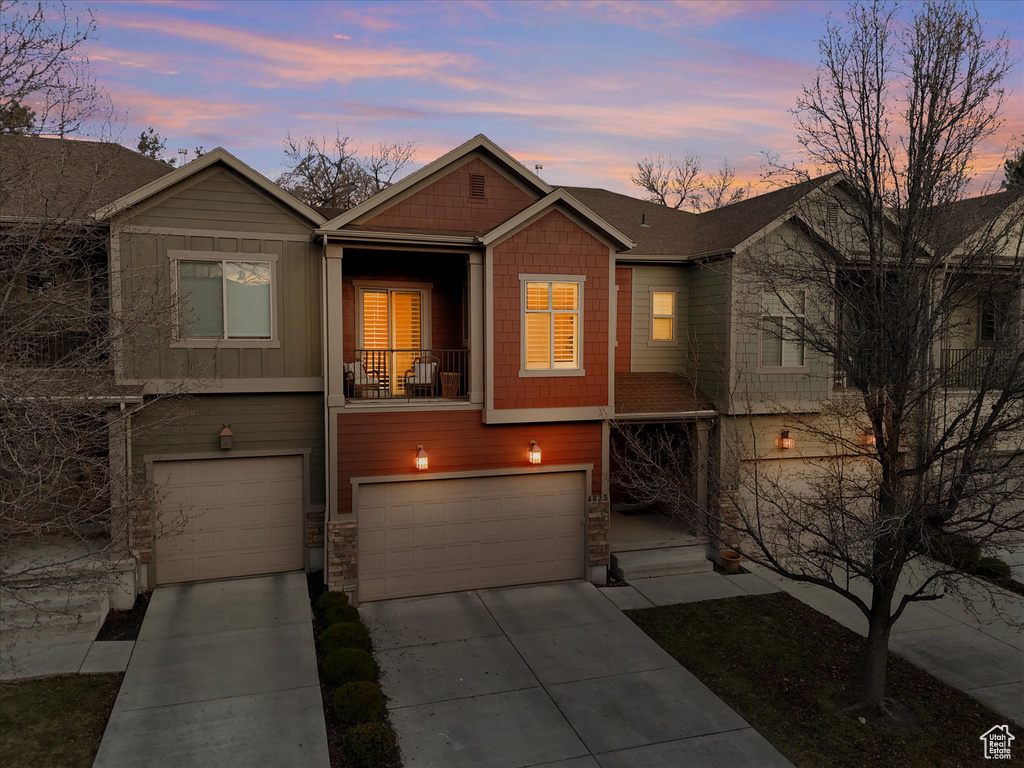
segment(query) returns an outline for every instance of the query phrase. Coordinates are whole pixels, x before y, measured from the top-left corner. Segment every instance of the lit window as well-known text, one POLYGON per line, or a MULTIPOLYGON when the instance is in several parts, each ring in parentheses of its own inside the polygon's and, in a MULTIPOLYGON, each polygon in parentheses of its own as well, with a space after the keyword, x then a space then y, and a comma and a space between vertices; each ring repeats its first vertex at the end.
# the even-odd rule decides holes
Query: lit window
POLYGON ((270 339, 272 334, 271 279, 272 268, 270 262, 207 261, 183 261, 178 262, 179 294, 181 298, 181 332, 183 337, 199 339, 270 339))
POLYGON ((527 281, 525 287, 524 328, 525 369, 531 371, 554 370, 571 370, 580 368, 580 322, 581 286, 579 282, 549 282, 527 281))
POLYGON ((805 307, 805 295, 803 291, 783 291, 779 293, 770 292, 763 294, 762 311, 760 363, 763 367, 786 368, 802 368, 805 363, 805 350, 802 335, 805 307))
POLYGON ((651 337, 652 341, 670 342, 675 340, 675 328, 676 296, 675 292, 663 291, 653 291, 651 297, 652 316, 651 323, 651 337))

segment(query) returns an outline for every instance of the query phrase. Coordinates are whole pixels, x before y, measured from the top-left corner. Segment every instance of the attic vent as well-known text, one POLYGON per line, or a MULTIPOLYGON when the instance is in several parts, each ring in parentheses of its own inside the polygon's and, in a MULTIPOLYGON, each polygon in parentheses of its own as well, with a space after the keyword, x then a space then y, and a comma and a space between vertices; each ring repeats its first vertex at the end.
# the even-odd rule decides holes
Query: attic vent
POLYGON ((828 203, 827 208, 827 221, 828 225, 833 227, 838 226, 839 220, 839 204, 834 202, 832 203, 828 203))
POLYGON ((481 199, 485 197, 485 176, 481 174, 470 174, 470 197, 481 199))

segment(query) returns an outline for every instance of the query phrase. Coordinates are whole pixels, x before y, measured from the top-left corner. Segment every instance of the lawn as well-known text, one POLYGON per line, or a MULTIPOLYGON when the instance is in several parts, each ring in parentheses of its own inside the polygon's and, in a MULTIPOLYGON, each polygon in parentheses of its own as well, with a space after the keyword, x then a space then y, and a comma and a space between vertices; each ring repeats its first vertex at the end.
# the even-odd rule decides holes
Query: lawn
MULTIPOLYGON (((634 622, 745 719, 798 767, 873 768, 877 766, 959 766, 984 764, 980 734, 1007 720, 962 692, 952 688, 899 657, 890 654, 888 691, 917 716, 915 725, 900 730, 862 722, 844 713, 834 699, 857 683, 864 639, 785 593, 778 593, 629 611, 634 622)), ((1005 763, 1021 765, 1023 749, 1014 751, 1014 759, 1005 763)))
POLYGON ((0 684, 0 767, 9 768, 91 768, 121 682, 122 674, 61 677, 0 684))

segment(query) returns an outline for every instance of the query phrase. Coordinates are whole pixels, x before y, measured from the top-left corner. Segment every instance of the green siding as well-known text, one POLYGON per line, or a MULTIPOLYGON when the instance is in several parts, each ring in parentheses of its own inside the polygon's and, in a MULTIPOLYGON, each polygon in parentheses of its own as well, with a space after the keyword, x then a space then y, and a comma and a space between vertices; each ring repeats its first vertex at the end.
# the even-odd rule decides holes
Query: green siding
POLYGON ((691 351, 689 374, 697 385, 715 404, 720 409, 726 409, 728 400, 728 380, 727 367, 729 343, 730 283, 732 265, 728 260, 711 263, 699 264, 692 266, 689 273, 688 323, 691 351))
POLYGON ((631 348, 631 371, 636 372, 687 372, 688 342, 689 284, 687 268, 680 266, 638 266, 633 266, 632 281, 631 348), (675 345, 650 342, 651 309, 651 290, 663 288, 677 292, 675 345))
POLYGON ((322 395, 318 393, 283 393, 250 395, 209 395, 183 398, 171 397, 150 402, 133 420, 132 437, 133 466, 138 477, 143 477, 145 456, 217 452, 229 459, 233 452, 304 448, 310 448, 310 503, 315 506, 325 504, 324 461, 324 412, 322 395), (233 434, 233 449, 221 450, 218 435, 226 422, 230 423, 233 434))

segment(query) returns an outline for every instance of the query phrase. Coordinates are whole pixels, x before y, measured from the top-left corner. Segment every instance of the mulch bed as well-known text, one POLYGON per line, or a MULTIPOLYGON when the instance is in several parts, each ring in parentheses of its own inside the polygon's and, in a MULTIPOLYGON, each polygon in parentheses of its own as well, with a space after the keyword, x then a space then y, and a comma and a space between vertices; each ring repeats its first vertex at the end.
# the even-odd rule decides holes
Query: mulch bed
MULTIPOLYGON (((322 671, 325 654, 317 641, 316 654, 326 726, 331 768, 353 768, 353 764, 344 753, 343 742, 346 728, 338 722, 334 714, 333 695, 335 689, 328 684, 323 675, 322 671)), ((312 624, 314 638, 318 639, 324 627, 316 610, 311 604, 327 590, 323 582, 323 571, 307 572, 307 584, 313 617, 312 624)), ((390 762, 380 764, 377 768, 403 768, 400 752, 397 748, 390 762)), ((385 722, 389 722, 385 716, 385 722)))
POLYGON ((139 593, 132 608, 128 610, 110 611, 96 638, 99 641, 137 641, 153 591, 139 593))
MULTIPOLYGON (((629 617, 799 768, 874 768, 878 766, 964 766, 985 764, 980 735, 1008 719, 894 654, 890 654, 887 691, 896 701, 893 709, 901 715, 899 725, 854 717, 843 711, 856 691, 865 639, 783 592, 629 611, 629 617)), ((1000 762, 1013 765, 1024 764, 1024 750, 1013 749, 1014 760, 1000 762)), ((1011 732, 1020 730, 1011 723, 1011 732)))

